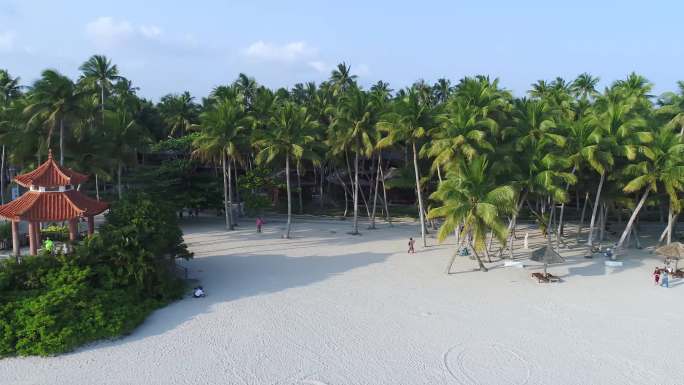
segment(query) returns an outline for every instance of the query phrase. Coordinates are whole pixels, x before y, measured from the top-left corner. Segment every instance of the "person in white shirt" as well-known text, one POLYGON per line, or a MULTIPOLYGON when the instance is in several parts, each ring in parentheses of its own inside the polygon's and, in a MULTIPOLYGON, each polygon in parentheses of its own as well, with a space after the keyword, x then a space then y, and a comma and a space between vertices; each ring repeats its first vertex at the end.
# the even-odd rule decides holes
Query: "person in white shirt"
POLYGON ((202 287, 203 286, 199 286, 194 289, 193 297, 196 298, 198 298, 205 297, 205 293, 202 287))

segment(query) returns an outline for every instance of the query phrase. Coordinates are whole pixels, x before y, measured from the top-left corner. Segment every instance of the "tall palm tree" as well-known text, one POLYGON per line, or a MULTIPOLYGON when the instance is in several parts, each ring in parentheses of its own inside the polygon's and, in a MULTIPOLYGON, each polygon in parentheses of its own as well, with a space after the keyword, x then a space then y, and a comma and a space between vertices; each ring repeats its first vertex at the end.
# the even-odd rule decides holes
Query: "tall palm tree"
POLYGON ((103 55, 93 55, 78 68, 82 73, 82 80, 86 84, 90 84, 95 85, 100 88, 100 102, 103 124, 105 117, 105 98, 106 92, 110 90, 114 81, 120 80, 120 78, 117 66, 111 62, 112 61, 103 55))
MULTIPOLYGON (((444 221, 439 230, 438 235, 440 242, 455 231, 459 226, 463 225, 459 239, 466 240, 474 253, 481 271, 488 271, 479 254, 483 252, 488 253, 486 245, 487 232, 491 232, 504 245, 508 232, 502 218, 515 212, 515 189, 509 185, 498 185, 489 167, 486 156, 477 156, 471 160, 459 163, 457 169, 449 172, 446 179, 430 197, 442 205, 432 209, 428 214, 428 218, 443 218, 444 221)), ((453 257, 446 271, 449 272, 454 259, 453 257)))
POLYGON ((162 116, 169 129, 169 136, 177 135, 182 136, 194 126, 198 122, 199 108, 195 103, 193 98, 187 90, 181 94, 170 94, 162 97, 159 105, 159 109, 162 116))
POLYGON ((150 138, 144 127, 137 122, 133 113, 123 108, 120 108, 112 111, 105 110, 104 138, 106 138, 107 153, 109 158, 116 170, 117 180, 117 193, 120 200, 123 195, 122 174, 124 166, 134 164, 137 160, 137 149, 150 138))
MULTIPOLYGON (((656 132, 653 142, 648 145, 649 151, 642 151, 644 159, 639 162, 627 165, 624 170, 625 174, 633 177, 622 190, 627 193, 643 192, 639 201, 632 213, 625 229, 616 245, 617 249, 621 248, 631 230, 635 220, 648 197, 650 192, 657 192, 658 184, 663 186, 669 198, 670 204, 670 219, 673 213, 681 210, 679 196, 684 189, 684 145, 680 137, 668 127, 662 127, 656 132)), ((668 219, 668 227, 672 225, 672 220, 668 219)))
POLYGON ((352 234, 358 234, 359 172, 359 160, 361 156, 370 157, 375 145, 372 142, 373 132, 379 116, 379 107, 369 93, 362 90, 354 84, 340 97, 335 113, 335 117, 330 128, 333 131, 337 131, 340 135, 338 145, 344 149, 351 149, 355 153, 354 164, 354 189, 353 193, 354 209, 354 218, 352 234))
POLYGON ((597 92, 596 87, 600 79, 598 77, 594 77, 590 74, 585 72, 577 76, 577 78, 573 81, 571 85, 571 89, 574 95, 582 99, 588 99, 596 96, 597 92))
POLYGON ((287 100, 278 106, 268 122, 268 130, 259 133, 259 139, 254 142, 261 149, 256 158, 258 163, 270 163, 279 158, 284 158, 288 213, 287 224, 283 238, 290 238, 292 210, 290 176, 290 163, 292 159, 296 161, 304 156, 306 146, 315 140, 315 136, 312 131, 317 127, 318 123, 314 120, 305 107, 299 106, 287 100))
POLYGON ((242 158, 242 152, 248 144, 248 122, 243 104, 234 99, 221 99, 201 115, 201 134, 192 142, 195 149, 193 154, 203 159, 214 161, 220 159, 221 163, 224 188, 224 202, 226 226, 227 230, 233 230, 234 222, 232 214, 232 195, 231 166, 233 162, 242 158))
POLYGON ((64 146, 65 126, 71 118, 73 119, 77 116, 79 107, 79 100, 83 95, 76 87, 73 81, 67 77, 54 70, 44 70, 42 74, 41 78, 34 83, 29 96, 30 104, 26 107, 25 112, 30 116, 29 124, 35 121, 40 121, 48 128, 47 139, 48 148, 51 143, 51 139, 55 129, 59 128, 60 165, 64 163, 64 146))
POLYGON ((394 110, 378 123, 378 128, 388 134, 378 144, 378 148, 383 149, 398 143, 405 143, 412 149, 416 188, 423 246, 427 247, 423 197, 422 196, 418 158, 418 143, 426 136, 427 132, 437 126, 437 110, 422 100, 418 92, 411 87, 404 96, 396 100, 394 104, 394 110))
POLYGON ((357 76, 351 74, 351 66, 344 62, 338 64, 336 68, 331 72, 330 78, 330 82, 332 85, 334 97, 343 93, 353 85, 356 81, 357 76))
POLYGON ((643 131, 637 131, 645 126, 646 122, 643 117, 638 114, 633 113, 633 103, 626 99, 618 90, 608 90, 606 94, 597 101, 596 111, 591 117, 594 130, 591 135, 591 141, 595 144, 584 147, 584 155, 590 166, 599 173, 600 177, 591 218, 587 245, 592 247, 597 212, 605 179, 607 173, 611 171, 615 163, 615 156, 623 157, 629 160, 635 160, 638 150, 649 151, 640 144, 650 141, 651 134, 643 131))
POLYGON ((421 154, 433 159, 432 169, 437 172, 438 178, 442 181, 441 169, 465 159, 470 159, 483 152, 495 151, 493 147, 487 140, 487 134, 491 126, 496 124, 493 119, 481 116, 477 107, 470 104, 459 98, 455 98, 447 104, 445 112, 437 117, 440 124, 429 132, 432 140, 426 143, 421 150, 421 154))

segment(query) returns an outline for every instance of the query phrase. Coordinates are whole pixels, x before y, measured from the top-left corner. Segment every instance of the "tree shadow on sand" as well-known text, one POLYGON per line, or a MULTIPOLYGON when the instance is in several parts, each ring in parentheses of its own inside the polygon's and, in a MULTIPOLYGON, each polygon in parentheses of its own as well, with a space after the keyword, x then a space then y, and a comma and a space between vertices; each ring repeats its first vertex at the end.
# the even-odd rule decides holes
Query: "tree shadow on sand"
POLYGON ((313 256, 291 257, 280 255, 214 255, 195 259, 185 263, 189 270, 189 279, 202 275, 201 284, 207 292, 207 298, 195 299, 187 296, 180 300, 154 312, 146 321, 131 334, 116 340, 97 343, 76 351, 88 350, 121 345, 162 334, 177 327, 201 314, 210 313, 215 305, 250 297, 275 293, 289 289, 307 286, 356 269, 385 261, 391 253, 364 252, 332 256, 313 256))

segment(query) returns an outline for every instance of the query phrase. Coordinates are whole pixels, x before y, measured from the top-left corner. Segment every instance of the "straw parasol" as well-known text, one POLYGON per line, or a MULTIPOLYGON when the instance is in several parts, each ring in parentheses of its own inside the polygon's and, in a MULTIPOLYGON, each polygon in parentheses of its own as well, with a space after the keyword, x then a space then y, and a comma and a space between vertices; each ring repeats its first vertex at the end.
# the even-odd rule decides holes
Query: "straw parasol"
POLYGON ((547 272, 547 268, 549 264, 556 264, 565 262, 565 259, 558 254, 551 246, 545 246, 532 252, 530 260, 544 263, 544 274, 548 273, 547 272))
POLYGON ((678 267, 678 262, 684 255, 684 244, 677 242, 673 242, 669 244, 661 247, 660 247, 655 250, 660 255, 671 258, 675 260, 675 271, 678 267))

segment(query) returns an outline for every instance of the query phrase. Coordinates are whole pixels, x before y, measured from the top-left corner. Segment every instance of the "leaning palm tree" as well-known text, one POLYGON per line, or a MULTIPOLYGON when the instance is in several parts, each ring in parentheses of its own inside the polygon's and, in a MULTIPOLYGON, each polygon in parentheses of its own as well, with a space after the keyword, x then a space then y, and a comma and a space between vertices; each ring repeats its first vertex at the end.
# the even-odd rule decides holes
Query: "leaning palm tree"
POLYGON ((232 214, 232 194, 231 167, 234 161, 241 160, 241 150, 246 147, 248 124, 243 104, 234 99, 221 99, 201 115, 201 133, 193 142, 194 151, 192 155, 207 160, 215 160, 220 159, 223 173, 225 221, 227 230, 233 230, 234 222, 232 214))
MULTIPOLYGON (((436 192, 431 195, 431 199, 439 202, 441 206, 431 209, 428 214, 429 218, 444 218, 438 234, 438 240, 442 241, 462 225, 461 233, 459 238, 467 242, 475 255, 481 271, 488 271, 480 256, 481 251, 488 255, 486 244, 487 233, 491 231, 501 243, 505 244, 508 232, 502 218, 515 212, 515 201, 516 193, 513 187, 509 185, 497 185, 489 167, 486 156, 476 156, 472 160, 459 163, 456 169, 447 174, 447 179, 440 184, 436 192)), ((456 253, 447 267, 447 272, 450 272, 456 253)))
POLYGON ((380 140, 377 146, 381 149, 400 143, 404 143, 412 149, 416 188, 423 246, 427 247, 424 211, 424 205, 422 197, 419 166, 418 161, 418 142, 425 137, 427 132, 437 126, 437 110, 426 103, 417 91, 412 88, 407 90, 404 96, 395 101, 393 112, 387 114, 385 118, 376 125, 380 130, 386 132, 387 136, 380 140))
POLYGON ((312 131, 317 127, 317 123, 309 113, 305 107, 299 106, 292 102, 286 101, 278 106, 268 122, 268 130, 258 133, 258 139, 253 143, 260 149, 256 159, 258 163, 270 163, 279 158, 284 158, 285 166, 285 175, 287 194, 287 225, 283 238, 290 238, 292 211, 290 175, 290 164, 291 160, 297 161, 305 155, 305 148, 316 139, 312 131))
POLYGON ((103 124, 105 117, 105 95, 108 90, 111 89, 113 82, 121 79, 116 65, 112 63, 110 59, 103 55, 93 55, 78 68, 83 72, 81 80, 86 84, 98 86, 100 90, 100 104, 103 124))
POLYGON ((51 139, 55 129, 59 128, 60 165, 64 163, 64 148, 65 124, 76 116, 79 108, 79 100, 82 95, 71 79, 54 70, 44 70, 40 79, 34 83, 29 96, 30 104, 25 108, 25 113, 30 117, 28 123, 30 124, 37 121, 41 123, 48 128, 47 139, 47 144, 50 148, 51 139))
MULTIPOLYGON (((643 191, 640 199, 632 213, 625 229, 616 245, 616 249, 621 248, 631 230, 635 220, 648 197, 650 192, 657 192, 658 185, 663 185, 670 202, 670 216, 681 209, 679 195, 684 189, 684 145, 680 137, 668 127, 662 127, 656 132, 653 142, 648 145, 649 151, 643 151, 644 160, 627 165, 624 170, 625 174, 634 177, 623 188, 624 192, 631 193, 643 191)), ((671 218, 668 222, 668 226, 672 225, 671 218)))

